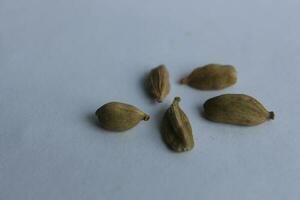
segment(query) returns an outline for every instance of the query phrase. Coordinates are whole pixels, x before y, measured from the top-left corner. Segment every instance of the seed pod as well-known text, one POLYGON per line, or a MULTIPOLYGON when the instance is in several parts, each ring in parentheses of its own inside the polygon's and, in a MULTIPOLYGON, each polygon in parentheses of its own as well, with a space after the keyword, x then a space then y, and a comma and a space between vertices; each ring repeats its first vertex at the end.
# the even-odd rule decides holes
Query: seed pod
POLYGON ((127 104, 116 102, 110 102, 100 107, 95 113, 99 120, 101 127, 108 130, 115 131, 125 131, 135 126, 142 120, 146 121, 149 120, 150 116, 146 114, 134 106, 127 104))
POLYGON ((151 96, 157 100, 158 102, 162 102, 169 93, 170 89, 169 74, 167 69, 165 65, 161 65, 157 67, 151 70, 151 71, 148 78, 147 77, 146 84, 148 89, 151 96))
POLYGON ((204 114, 207 119, 216 122, 227 123, 247 126, 251 126, 260 124, 264 122, 269 119, 274 119, 275 115, 274 112, 268 112, 262 104, 252 97, 246 95, 240 94, 225 94, 212 98, 208 100, 204 103, 204 114))
POLYGON ((194 142, 193 138, 192 129, 189 121, 187 117, 184 112, 183 112, 179 106, 180 97, 176 97, 173 102, 172 104, 167 110, 163 118, 161 130, 163 139, 170 149, 177 152, 182 152, 191 150, 194 146, 194 142))
POLYGON ((204 90, 216 90, 225 88, 235 84, 237 80, 236 71, 234 67, 230 65, 210 64, 209 64, 202 67, 199 67, 193 70, 191 74, 187 77, 181 80, 181 84, 186 84, 197 89, 204 90))

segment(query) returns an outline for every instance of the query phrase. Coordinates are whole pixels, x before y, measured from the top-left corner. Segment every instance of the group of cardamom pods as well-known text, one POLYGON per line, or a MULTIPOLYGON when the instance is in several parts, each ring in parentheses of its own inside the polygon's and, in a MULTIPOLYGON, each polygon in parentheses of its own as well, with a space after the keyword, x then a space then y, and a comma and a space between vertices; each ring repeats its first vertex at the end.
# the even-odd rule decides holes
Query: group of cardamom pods
MULTIPOLYGON (((205 118, 211 121, 216 122, 233 124, 245 126, 252 126, 260 124, 269 119, 274 119, 274 112, 270 112, 258 101, 253 97, 243 94, 224 94, 207 100, 203 105, 205 118)), ((163 140, 170 149, 176 152, 181 152, 190 151, 194 146, 194 142, 192 128, 188 118, 179 105, 180 97, 175 97, 172 104, 165 112, 161 125, 161 132, 163 140)), ((100 107, 95 113, 99 120, 100 126, 105 129, 118 132, 125 131, 134 127, 142 120, 147 121, 151 117, 136 107, 128 104, 117 102, 110 102, 100 107)), ((234 85, 237 81, 236 69, 231 65, 209 64, 202 67, 198 67, 191 72, 189 76, 181 80, 181 84, 186 84, 194 88, 201 90, 219 90, 234 85)), ((170 89, 169 73, 165 65, 161 65, 151 70, 146 80, 146 84, 149 94, 158 102, 162 102, 169 93, 170 89)))

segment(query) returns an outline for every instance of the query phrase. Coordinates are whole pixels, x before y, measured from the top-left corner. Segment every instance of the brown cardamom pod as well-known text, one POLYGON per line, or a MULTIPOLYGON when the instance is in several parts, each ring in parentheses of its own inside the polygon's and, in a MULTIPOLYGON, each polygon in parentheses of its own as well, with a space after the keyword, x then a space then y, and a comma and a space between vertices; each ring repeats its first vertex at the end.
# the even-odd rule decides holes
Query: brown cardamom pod
POLYGON ((266 109, 262 104, 252 97, 242 94, 225 94, 212 98, 208 100, 204 103, 204 114, 207 119, 216 122, 235 124, 240 125, 251 126, 260 124, 264 122, 269 119, 274 119, 275 115, 274 112, 270 112, 266 110, 266 109))
POLYGON ((157 100, 158 102, 162 102, 169 93, 170 89, 169 74, 167 69, 165 65, 161 65, 157 67, 151 70, 151 71, 148 78, 147 77, 146 84, 148 89, 151 96, 157 100))
POLYGON ((197 89, 204 90, 213 90, 222 89, 230 86, 235 84, 237 80, 236 70, 233 66, 229 65, 211 64, 209 64, 202 67, 199 67, 193 70, 191 74, 187 77, 181 80, 181 84, 186 84, 197 89))
POLYGON ((110 102, 100 107, 95 113, 99 120, 101 127, 108 130, 115 131, 125 131, 135 126, 142 120, 146 121, 149 120, 150 116, 146 114, 142 111, 137 108, 137 107, 127 104, 116 102, 110 102))
POLYGON ((180 97, 176 97, 173 102, 172 104, 167 110, 163 118, 161 130, 163 139, 168 146, 174 151, 178 152, 182 152, 191 150, 194 146, 194 142, 193 138, 192 129, 189 121, 187 117, 184 112, 183 112, 179 106, 180 97))

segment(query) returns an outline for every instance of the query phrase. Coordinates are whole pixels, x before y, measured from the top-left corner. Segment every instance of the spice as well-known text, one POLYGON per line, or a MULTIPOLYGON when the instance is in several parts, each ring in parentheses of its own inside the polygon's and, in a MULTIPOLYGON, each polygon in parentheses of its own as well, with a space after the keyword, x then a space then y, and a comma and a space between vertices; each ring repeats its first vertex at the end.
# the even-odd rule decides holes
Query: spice
POLYGON ((163 139, 168 146, 174 151, 178 152, 182 152, 191 150, 194 146, 194 142, 193 138, 192 129, 189 121, 187 117, 184 112, 183 112, 179 106, 180 97, 176 97, 173 102, 172 104, 167 110, 163 118, 162 124, 162 128, 161 130, 163 139))
POLYGON ((146 121, 149 120, 150 116, 146 114, 142 111, 137 108, 137 107, 127 104, 116 102, 110 102, 100 107, 95 113, 99 120, 101 127, 108 130, 115 131, 125 131, 135 126, 142 120, 146 121))
POLYGON ((159 102, 162 102, 169 93, 170 89, 169 74, 166 66, 165 65, 161 65, 157 67, 153 69, 152 69, 146 81, 146 84, 150 94, 153 98, 159 102))
POLYGON ((187 77, 181 80, 181 84, 186 84, 197 89, 204 90, 213 90, 222 89, 230 86, 235 84, 237 80, 236 71, 234 67, 230 65, 210 64, 209 64, 202 67, 199 67, 193 70, 191 74, 187 77))
POLYGON ((274 119, 275 115, 274 112, 267 111, 265 107, 259 102, 254 98, 247 95, 241 94, 225 94, 212 98, 208 100, 204 103, 204 114, 207 119, 216 122, 235 124, 249 126, 257 125, 262 123, 269 119, 274 119))

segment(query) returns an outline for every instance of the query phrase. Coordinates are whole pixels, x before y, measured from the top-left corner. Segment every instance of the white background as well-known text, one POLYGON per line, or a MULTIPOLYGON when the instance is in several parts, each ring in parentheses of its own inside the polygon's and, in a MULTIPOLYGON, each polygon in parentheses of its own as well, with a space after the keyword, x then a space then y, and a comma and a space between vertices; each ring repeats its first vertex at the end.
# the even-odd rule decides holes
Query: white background
POLYGON ((177 0, 117 0, 0 0, 0 200, 83 200, 87 199, 114 200, 148 199, 255 200, 262 199, 283 200, 300 200, 300 168, 299 95, 300 31, 300 0, 254 0, 250 1, 234 0, 193 0, 187 1, 177 0), (207 99, 225 93, 244 93, 255 97, 276 114, 276 119, 254 127, 242 127, 208 122, 200 116, 201 106, 207 99), (192 152, 177 154, 169 151, 161 139, 158 128, 162 115, 176 95, 182 98, 180 105, 191 120, 196 145, 192 152), (195 67, 214 62, 235 65, 238 72, 238 84, 225 90, 205 92, 179 85, 178 81, 195 67), (151 120, 140 124, 126 133, 110 133, 99 128, 93 113, 98 107, 110 101, 119 101, 135 105, 151 115, 151 120), (162 63, 167 65, 171 75, 172 91, 163 104, 156 104, 145 93, 142 83, 150 69, 162 63))

